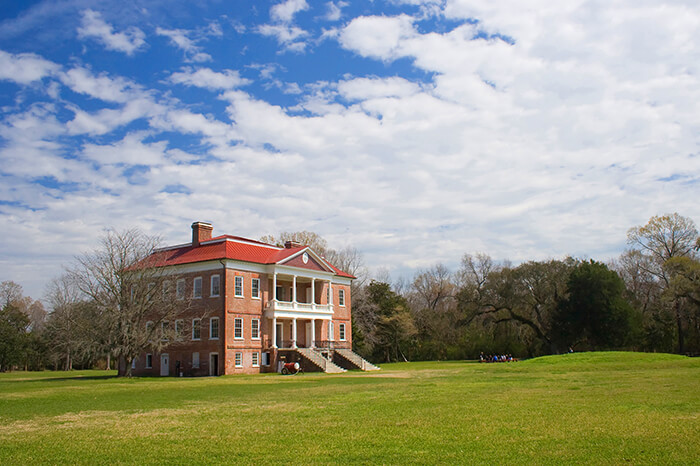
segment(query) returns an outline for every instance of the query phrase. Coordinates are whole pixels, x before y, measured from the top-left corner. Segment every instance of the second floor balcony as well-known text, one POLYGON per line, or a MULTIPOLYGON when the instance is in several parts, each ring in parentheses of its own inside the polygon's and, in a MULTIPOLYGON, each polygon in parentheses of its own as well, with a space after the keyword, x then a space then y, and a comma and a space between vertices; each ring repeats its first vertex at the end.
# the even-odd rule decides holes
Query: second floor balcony
POLYGON ((272 299, 266 303, 265 310, 273 312, 285 311, 303 314, 325 314, 331 316, 333 313, 333 304, 327 304, 305 303, 293 301, 285 301, 276 299, 272 299))

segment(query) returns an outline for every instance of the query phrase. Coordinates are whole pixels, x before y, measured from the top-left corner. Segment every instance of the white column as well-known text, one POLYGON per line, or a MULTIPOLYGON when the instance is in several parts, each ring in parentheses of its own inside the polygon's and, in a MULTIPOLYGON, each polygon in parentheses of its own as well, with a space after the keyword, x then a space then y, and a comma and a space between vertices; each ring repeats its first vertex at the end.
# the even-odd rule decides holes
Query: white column
POLYGON ((329 281, 329 304, 332 305, 333 305, 333 292, 332 283, 333 282, 329 281))
POLYGON ((315 346, 315 335, 316 319, 312 319, 311 334, 311 347, 314 348, 315 346))
POLYGON ((311 291, 311 298, 312 308, 315 308, 315 278, 312 278, 311 291))
POLYGON ((297 288, 296 275, 293 275, 292 295, 292 302, 296 304, 297 300, 297 288))
POLYGON ((273 317, 272 322, 272 346, 273 348, 277 348, 276 340, 277 334, 276 326, 277 322, 277 318, 273 317))
POLYGON ((276 301, 277 299, 276 291, 277 285, 277 275, 275 272, 273 275, 273 288, 272 292, 273 300, 276 301))
POLYGON ((292 322, 292 348, 296 348, 297 346, 296 342, 297 338, 297 320, 295 317, 292 322))

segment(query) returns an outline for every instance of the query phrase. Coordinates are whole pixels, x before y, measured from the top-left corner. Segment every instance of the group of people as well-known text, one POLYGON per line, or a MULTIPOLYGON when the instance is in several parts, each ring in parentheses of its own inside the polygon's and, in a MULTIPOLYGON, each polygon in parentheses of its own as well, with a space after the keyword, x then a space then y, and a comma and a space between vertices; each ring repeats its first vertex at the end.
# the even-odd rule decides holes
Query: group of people
POLYGON ((479 358, 479 362, 509 362, 518 361, 510 354, 505 354, 497 355, 498 354, 491 355, 485 355, 481 351, 479 358))

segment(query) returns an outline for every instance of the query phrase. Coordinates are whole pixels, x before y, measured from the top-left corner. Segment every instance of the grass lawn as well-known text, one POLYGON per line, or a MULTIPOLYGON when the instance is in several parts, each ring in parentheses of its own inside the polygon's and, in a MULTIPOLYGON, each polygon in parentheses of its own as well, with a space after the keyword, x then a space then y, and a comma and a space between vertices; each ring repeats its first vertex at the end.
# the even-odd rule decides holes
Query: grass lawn
POLYGON ((615 353, 580 353, 513 363, 426 362, 383 365, 381 372, 369 373, 233 376, 194 379, 156 378, 119 379, 102 371, 24 373, 0 374, 0 464, 63 463, 302 463, 489 463, 700 464, 700 360, 664 354, 615 353))

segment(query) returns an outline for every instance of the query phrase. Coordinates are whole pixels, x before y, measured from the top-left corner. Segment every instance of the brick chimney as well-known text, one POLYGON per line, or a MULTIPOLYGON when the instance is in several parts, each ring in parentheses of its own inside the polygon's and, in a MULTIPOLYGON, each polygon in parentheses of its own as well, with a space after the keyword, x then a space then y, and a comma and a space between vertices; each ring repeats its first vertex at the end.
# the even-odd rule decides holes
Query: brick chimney
POLYGON ((285 242, 285 248, 289 249, 303 246, 300 242, 292 240, 290 240, 285 242))
POLYGON ((199 247, 200 243, 208 240, 212 238, 213 227, 210 223, 202 222, 194 222, 192 225, 192 247, 199 247))

